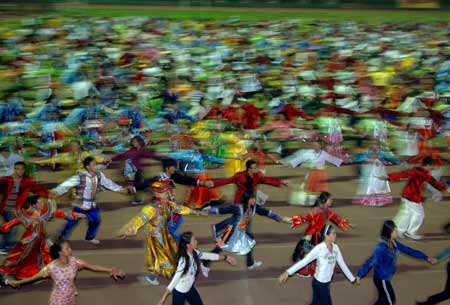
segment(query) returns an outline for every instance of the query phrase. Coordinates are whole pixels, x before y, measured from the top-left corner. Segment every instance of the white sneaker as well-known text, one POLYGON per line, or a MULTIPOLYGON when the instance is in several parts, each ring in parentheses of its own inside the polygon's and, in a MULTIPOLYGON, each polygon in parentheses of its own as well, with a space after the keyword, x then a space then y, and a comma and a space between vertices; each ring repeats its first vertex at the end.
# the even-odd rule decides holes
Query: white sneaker
POLYGON ((202 273, 205 278, 208 278, 209 274, 210 268, 207 267, 202 264, 200 264, 201 270, 202 273))
POLYGON ((144 201, 142 200, 140 201, 130 201, 129 203, 132 205, 139 205, 144 204, 144 201))
POLYGON ((423 236, 421 235, 413 234, 406 232, 404 235, 409 238, 413 239, 414 240, 422 240, 423 238, 423 236))
POLYGON ((85 240, 88 242, 92 244, 98 245, 99 243, 100 245, 100 241, 97 239, 93 239, 91 240, 85 240))
POLYGON ((0 249, 0 255, 7 255, 8 254, 8 250, 6 249, 0 249))
POLYGON ((144 277, 145 281, 150 284, 156 286, 160 285, 160 283, 157 278, 158 277, 148 275, 144 277))
POLYGON ((262 261, 255 261, 253 265, 251 266, 246 267, 249 269, 247 270, 252 270, 256 268, 260 267, 264 264, 263 263, 262 261))

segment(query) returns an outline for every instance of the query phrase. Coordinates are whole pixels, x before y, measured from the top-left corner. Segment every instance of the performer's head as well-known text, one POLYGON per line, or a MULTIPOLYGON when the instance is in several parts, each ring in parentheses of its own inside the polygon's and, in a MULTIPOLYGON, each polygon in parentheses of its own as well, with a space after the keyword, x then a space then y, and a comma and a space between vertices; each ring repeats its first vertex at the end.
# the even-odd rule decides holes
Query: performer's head
MULTIPOLYGON (((197 265, 197 267, 199 267, 200 261, 198 256, 195 250, 197 247, 198 243, 193 233, 189 231, 181 234, 179 243, 178 248, 178 260, 183 257, 185 260, 185 267, 183 271, 183 275, 187 273, 189 269, 190 263, 190 257, 189 255, 190 253, 193 257, 197 265)), ((197 268, 197 273, 198 275, 198 270, 201 268, 197 268)))
POLYGON ((26 168, 26 166, 24 162, 23 161, 19 161, 14 164, 14 174, 15 176, 20 178, 24 176, 26 168))
POLYGON ((175 173, 176 171, 177 164, 176 160, 172 159, 164 159, 162 162, 163 166, 163 170, 169 175, 171 175, 175 173))
POLYGON ((257 164, 258 163, 254 160, 251 159, 246 161, 246 171, 251 175, 256 174, 259 170, 257 164))
POLYGON ((84 167, 86 171, 96 173, 96 161, 94 157, 88 156, 83 161, 83 167, 84 167))
POLYGON ((432 167, 433 169, 434 162, 433 158, 430 156, 426 156, 422 161, 422 166, 427 169, 430 170, 432 167))
POLYGON ((385 221, 384 221, 380 234, 381 239, 387 241, 394 240, 396 239, 398 235, 397 234, 396 226, 393 220, 387 220, 385 221))
POLYGON ((327 243, 331 243, 335 242, 336 238, 336 232, 334 228, 331 224, 326 224, 322 229, 319 236, 318 241, 321 242, 323 241, 327 243))
POLYGON ((37 195, 33 195, 29 197, 28 196, 27 201, 28 205, 33 208, 39 211, 43 210, 46 204, 45 198, 41 197, 37 195))
POLYGON ((245 211, 248 209, 253 207, 256 203, 256 197, 254 193, 252 192, 245 192, 242 198, 242 203, 245 211))
POLYGON ((161 204, 165 204, 170 198, 170 194, 173 188, 173 186, 171 182, 171 180, 167 179, 163 180, 154 181, 151 185, 153 195, 157 202, 161 204))
POLYGON ((72 141, 71 139, 70 146, 70 150, 73 152, 78 153, 80 150, 81 144, 80 140, 74 139, 72 141))
POLYGON ((61 258, 67 258, 71 256, 72 254, 72 250, 71 248, 68 240, 57 240, 50 248, 50 254, 53 260, 55 260, 61 258))
POLYGON ((319 196, 316 199, 314 206, 317 207, 331 207, 332 203, 332 197, 330 193, 328 192, 321 192, 319 196))
POLYGON ((140 136, 138 135, 133 137, 130 144, 131 144, 132 148, 136 148, 137 149, 145 147, 145 143, 144 139, 140 136))

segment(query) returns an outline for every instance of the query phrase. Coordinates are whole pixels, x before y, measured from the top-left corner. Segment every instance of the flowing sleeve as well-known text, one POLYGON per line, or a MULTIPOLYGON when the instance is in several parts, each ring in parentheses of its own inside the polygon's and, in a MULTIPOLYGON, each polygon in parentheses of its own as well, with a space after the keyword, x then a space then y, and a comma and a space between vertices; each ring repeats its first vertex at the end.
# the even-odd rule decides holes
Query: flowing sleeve
POLYGON ((124 232, 128 235, 136 235, 139 229, 151 220, 155 215, 155 208, 149 205, 145 207, 144 207, 139 214, 134 217, 126 224, 121 228, 120 232, 124 232))
POLYGON ((337 213, 333 211, 329 210, 328 211, 329 215, 329 219, 338 226, 341 230, 345 231, 348 230, 350 223, 350 222, 342 217, 337 213))
POLYGON ((259 205, 256 205, 255 212, 259 215, 267 217, 272 219, 278 222, 281 222, 282 218, 279 214, 271 210, 264 208, 259 205))
POLYGON ((175 202, 169 201, 168 203, 169 205, 172 209, 174 213, 182 215, 188 215, 190 214, 192 210, 189 208, 185 206, 181 205, 177 205, 175 202))
POLYGON ((3 233, 8 233, 14 226, 24 223, 18 218, 14 218, 14 219, 5 223, 1 225, 0 226, 0 232, 3 233))
POLYGON ((313 212, 309 212, 309 213, 301 215, 291 217, 292 227, 293 228, 295 228, 307 222, 311 222, 312 221, 314 217, 314 213, 313 212))
POLYGON ((412 176, 414 170, 412 169, 408 169, 410 170, 407 170, 395 173, 392 173, 388 175, 388 179, 391 181, 397 181, 402 179, 409 178, 412 176))
POLYGON ((80 181, 80 179, 78 175, 75 175, 63 182, 53 189, 53 191, 59 195, 61 195, 65 193, 70 189, 79 185, 80 181))

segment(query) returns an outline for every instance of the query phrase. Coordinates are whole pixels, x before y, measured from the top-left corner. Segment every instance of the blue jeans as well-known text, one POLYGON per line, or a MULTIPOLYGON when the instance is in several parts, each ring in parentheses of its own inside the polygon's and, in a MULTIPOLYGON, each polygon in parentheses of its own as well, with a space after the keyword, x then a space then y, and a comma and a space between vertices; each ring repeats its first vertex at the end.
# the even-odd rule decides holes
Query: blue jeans
MULTIPOLYGON (((88 222, 88 227, 85 239, 90 240, 94 239, 97 235, 101 220, 100 215, 100 211, 98 207, 92 208, 88 210, 85 210, 79 207, 74 207, 73 211, 77 213, 85 214, 88 222)), ((68 220, 65 227, 60 234, 60 239, 68 239, 72 230, 78 223, 80 219, 75 219, 73 220, 68 220)))
MULTIPOLYGON (((17 241, 18 240, 16 240, 18 227, 14 225, 9 232, 10 233, 2 234, 0 236, 0 249, 9 249, 13 247, 17 241)), ((14 212, 10 210, 5 209, 3 212, 2 216, 4 220, 5 223, 10 221, 16 218, 14 212)))

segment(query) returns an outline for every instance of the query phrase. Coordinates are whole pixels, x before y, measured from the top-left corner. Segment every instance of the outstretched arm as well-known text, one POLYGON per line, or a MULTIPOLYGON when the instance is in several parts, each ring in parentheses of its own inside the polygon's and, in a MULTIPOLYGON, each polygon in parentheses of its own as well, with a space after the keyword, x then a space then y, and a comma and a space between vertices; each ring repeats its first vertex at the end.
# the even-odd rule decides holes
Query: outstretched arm
POLYGON ((6 284, 13 286, 11 287, 19 287, 22 285, 33 282, 40 279, 48 277, 49 273, 48 268, 48 266, 47 266, 42 269, 38 273, 31 277, 19 280, 8 280, 7 279, 6 284))
POLYGON ((77 264, 79 269, 87 269, 92 271, 97 272, 109 273, 111 277, 112 277, 116 280, 125 276, 125 273, 121 269, 114 267, 111 268, 93 264, 88 263, 79 259, 77 259, 77 264))

